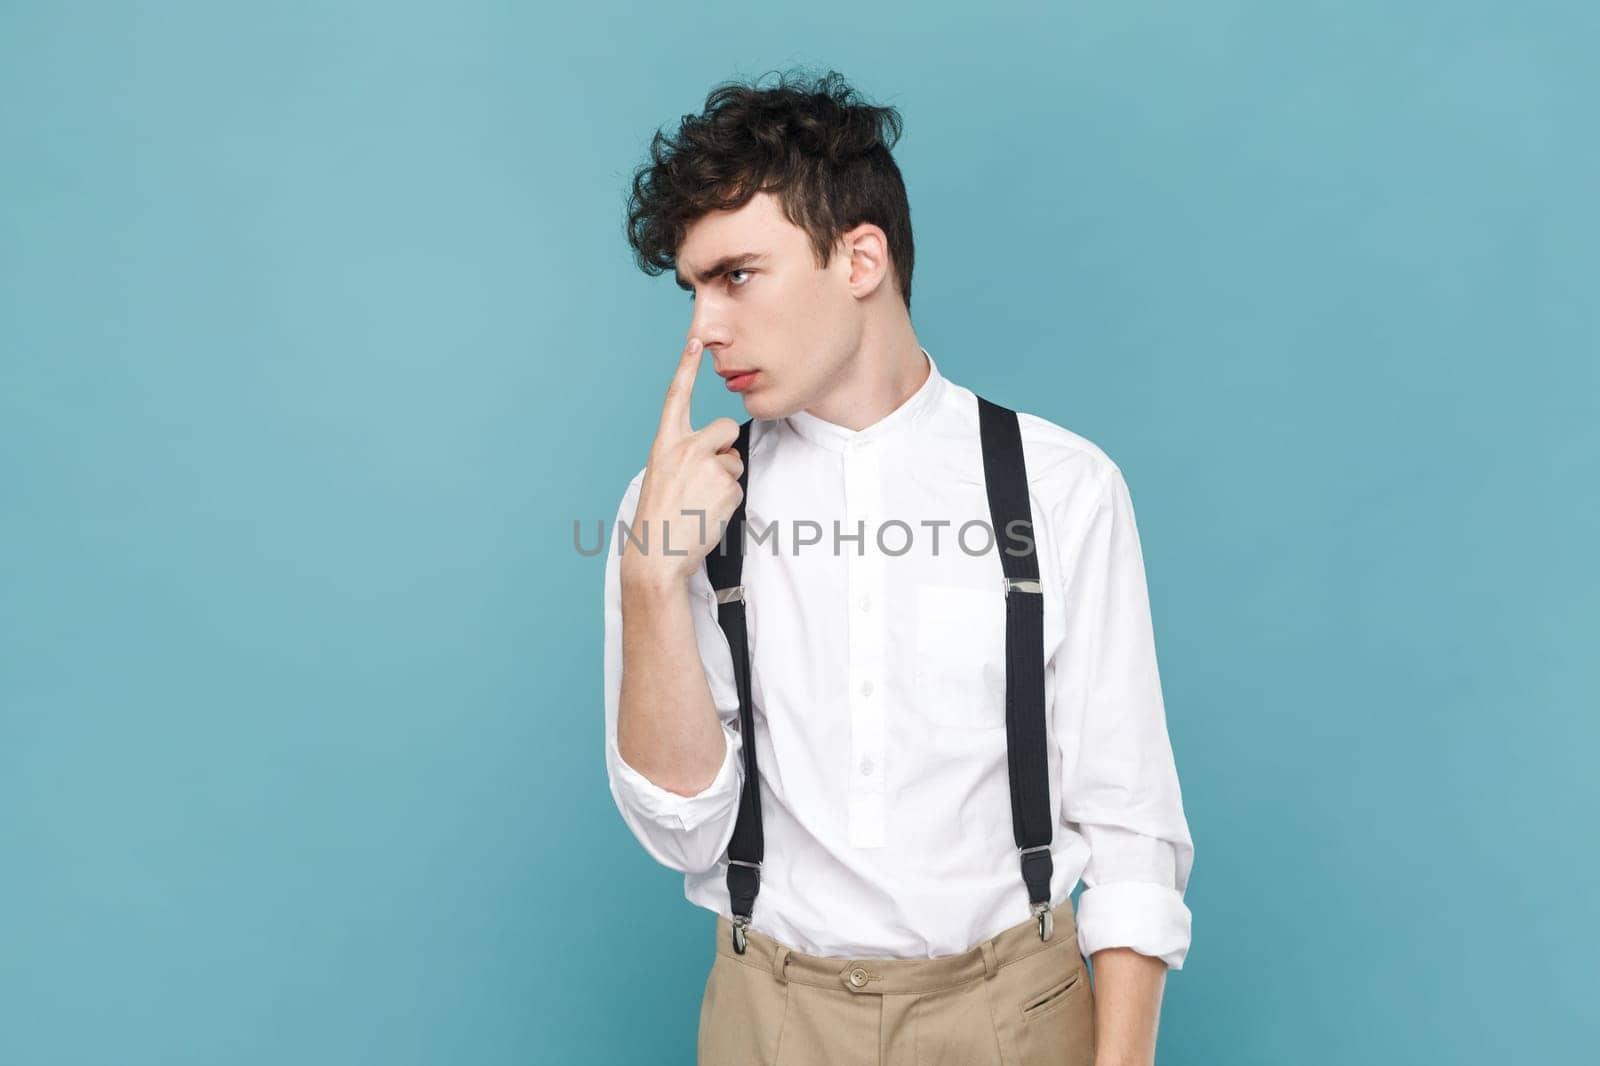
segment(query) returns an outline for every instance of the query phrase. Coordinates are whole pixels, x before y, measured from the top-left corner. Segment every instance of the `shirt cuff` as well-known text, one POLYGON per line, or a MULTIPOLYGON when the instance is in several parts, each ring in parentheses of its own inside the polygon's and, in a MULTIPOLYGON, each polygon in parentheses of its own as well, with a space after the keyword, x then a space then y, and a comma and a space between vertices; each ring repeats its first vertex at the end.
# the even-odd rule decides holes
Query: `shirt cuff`
POLYGON ((1105 948, 1127 947, 1141 954, 1164 959, 1169 969, 1181 969, 1190 943, 1191 913, 1178 892, 1171 887, 1145 882, 1111 882, 1085 888, 1079 897, 1076 915, 1080 953, 1086 958, 1105 948))
POLYGON ((633 809, 653 822, 672 829, 688 831, 726 814, 739 798, 738 738, 728 723, 722 723, 725 746, 723 760, 713 781, 699 793, 689 796, 670 791, 653 782, 622 759, 614 736, 607 740, 615 770, 615 780, 633 809))

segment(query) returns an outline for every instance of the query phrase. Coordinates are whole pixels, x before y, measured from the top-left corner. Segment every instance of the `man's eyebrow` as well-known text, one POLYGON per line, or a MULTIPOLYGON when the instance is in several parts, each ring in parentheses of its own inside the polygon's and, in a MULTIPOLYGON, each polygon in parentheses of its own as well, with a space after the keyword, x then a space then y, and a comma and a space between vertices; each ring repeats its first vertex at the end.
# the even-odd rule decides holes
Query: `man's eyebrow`
MULTIPOLYGON (((768 257, 763 253, 745 252, 723 257, 699 273, 697 279, 701 282, 708 282, 726 272, 761 263, 768 257)), ((685 291, 693 291, 693 287, 684 277, 682 273, 675 272, 675 280, 679 288, 685 291)))

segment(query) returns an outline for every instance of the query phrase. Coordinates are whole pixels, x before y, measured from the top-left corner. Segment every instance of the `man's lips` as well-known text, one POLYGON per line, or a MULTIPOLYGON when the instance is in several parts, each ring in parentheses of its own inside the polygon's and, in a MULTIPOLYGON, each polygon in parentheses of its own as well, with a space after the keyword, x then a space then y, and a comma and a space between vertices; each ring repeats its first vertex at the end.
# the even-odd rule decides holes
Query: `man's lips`
POLYGON ((753 383, 759 371, 749 369, 731 368, 716 371, 719 375, 724 378, 726 386, 730 391, 741 392, 747 390, 753 383))

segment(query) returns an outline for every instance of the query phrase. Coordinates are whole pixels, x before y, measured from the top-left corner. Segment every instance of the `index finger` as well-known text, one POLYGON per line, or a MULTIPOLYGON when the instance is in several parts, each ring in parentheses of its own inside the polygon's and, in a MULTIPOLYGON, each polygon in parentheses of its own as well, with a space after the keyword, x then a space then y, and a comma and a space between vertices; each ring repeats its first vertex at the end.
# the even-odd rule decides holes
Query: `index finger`
POLYGON ((691 337, 683 353, 667 391, 658 428, 658 438, 683 436, 693 431, 690 421, 690 402, 703 347, 698 337, 691 337))

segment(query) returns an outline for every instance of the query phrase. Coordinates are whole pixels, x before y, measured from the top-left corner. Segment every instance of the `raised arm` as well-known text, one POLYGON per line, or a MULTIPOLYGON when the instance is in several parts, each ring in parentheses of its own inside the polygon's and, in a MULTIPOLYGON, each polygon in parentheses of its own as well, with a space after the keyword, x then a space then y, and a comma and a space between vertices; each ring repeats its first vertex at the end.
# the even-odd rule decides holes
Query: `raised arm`
POLYGON ((695 340, 684 351, 667 394, 648 465, 629 486, 620 505, 606 561, 605 596, 606 763, 613 795, 629 828, 657 861, 686 873, 706 869, 717 861, 732 831, 741 780, 737 710, 731 662, 701 565, 739 500, 740 460, 732 447, 739 428, 731 419, 719 419, 697 432, 689 425, 689 403, 701 351, 695 340))

